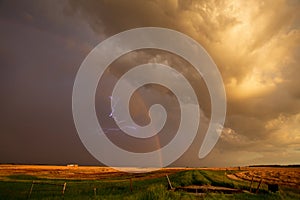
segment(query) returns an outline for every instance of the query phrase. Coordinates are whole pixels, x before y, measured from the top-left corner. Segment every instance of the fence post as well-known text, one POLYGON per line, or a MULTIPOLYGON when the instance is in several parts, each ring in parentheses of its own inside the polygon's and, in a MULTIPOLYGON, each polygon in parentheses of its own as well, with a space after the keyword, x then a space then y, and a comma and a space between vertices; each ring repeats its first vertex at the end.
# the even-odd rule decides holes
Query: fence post
POLYGON ((28 196, 28 198, 29 200, 34 186, 34 181, 32 181, 32 182, 28 196))
POLYGON ((62 195, 64 195, 66 188, 67 183, 65 182, 63 186, 62 195))
POLYGON ((168 183, 170 189, 173 190, 175 188, 173 188, 170 180, 167 174, 166 175, 168 183))
POLYGON ((94 196, 96 199, 96 190, 97 190, 94 186, 94 196))
POLYGON ((133 191, 132 182, 132 178, 130 178, 130 191, 132 192, 133 191))
POLYGON ((254 177, 253 175, 251 180, 249 192, 251 193, 252 189, 252 185, 254 177))
POLYGON ((262 182, 262 179, 261 179, 258 186, 256 190, 256 195, 258 193, 260 186, 262 182))

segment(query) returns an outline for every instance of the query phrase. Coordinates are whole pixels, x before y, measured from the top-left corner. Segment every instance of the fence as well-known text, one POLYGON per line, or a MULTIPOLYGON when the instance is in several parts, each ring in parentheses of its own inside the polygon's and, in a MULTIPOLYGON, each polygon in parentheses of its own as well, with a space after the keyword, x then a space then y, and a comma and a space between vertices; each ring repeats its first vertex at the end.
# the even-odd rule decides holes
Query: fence
POLYGON ((67 183, 65 182, 62 184, 51 183, 47 182, 37 181, 32 181, 32 183, 30 189, 28 193, 28 200, 31 197, 33 192, 47 192, 52 191, 55 195, 55 192, 59 194, 56 195, 62 195, 63 197, 66 189, 67 183), (47 186, 45 187, 40 187, 42 186, 47 186), (53 186, 54 187, 49 187, 49 186, 53 186))

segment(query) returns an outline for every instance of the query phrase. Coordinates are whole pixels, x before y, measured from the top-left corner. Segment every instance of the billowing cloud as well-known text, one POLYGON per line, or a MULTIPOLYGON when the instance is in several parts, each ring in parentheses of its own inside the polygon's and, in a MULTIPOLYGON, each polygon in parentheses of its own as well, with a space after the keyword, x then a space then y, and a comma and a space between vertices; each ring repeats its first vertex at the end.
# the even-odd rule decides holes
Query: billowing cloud
MULTIPOLYGON (((170 28, 180 31, 192 37, 205 47, 215 61, 222 74, 227 93, 228 107, 227 119, 223 133, 217 148, 221 149, 227 159, 232 154, 230 149, 244 152, 249 161, 244 162, 242 158, 240 163, 250 163, 257 158, 265 159, 268 164, 267 152, 275 152, 279 145, 290 148, 287 144, 289 137, 299 137, 300 133, 298 128, 293 128, 293 132, 287 127, 294 127, 290 124, 283 126, 278 130, 270 129, 269 124, 280 116, 287 115, 296 115, 300 112, 299 91, 299 80, 296 75, 300 72, 299 65, 300 61, 299 52, 300 35, 299 24, 300 14, 299 16, 300 3, 292 0, 266 1, 243 1, 233 0, 211 1, 174 1, 91 1, 87 2, 79 1, 70 1, 71 7, 87 19, 93 29, 100 34, 108 36, 132 28, 147 26, 156 26, 170 28), (274 135, 281 135, 281 139, 275 139, 274 135), (228 153, 226 157, 226 148, 228 153)), ((295 162, 295 155, 299 156, 300 152, 295 151, 294 157, 289 159, 278 159, 278 163, 286 163, 295 162)), ((294 146, 300 146, 299 140, 294 140, 294 146)), ((220 159, 220 166, 224 159, 220 159)), ((295 123, 296 127, 300 125, 295 123)), ((273 160, 269 162, 277 162, 273 160)))

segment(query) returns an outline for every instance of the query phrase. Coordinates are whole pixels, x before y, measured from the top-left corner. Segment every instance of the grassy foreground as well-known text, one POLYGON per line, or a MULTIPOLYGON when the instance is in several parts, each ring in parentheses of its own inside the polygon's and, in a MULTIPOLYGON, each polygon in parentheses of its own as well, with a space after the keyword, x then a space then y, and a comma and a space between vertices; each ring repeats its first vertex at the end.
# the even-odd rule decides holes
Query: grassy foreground
MULTIPOLYGON (((149 174, 144 174, 134 178, 132 175, 108 178, 103 180, 75 180, 53 179, 41 178, 30 175, 11 175, 0 181, 0 199, 129 199, 146 199, 152 200, 159 199, 234 199, 265 199, 276 199, 300 199, 300 192, 296 189, 281 186, 279 191, 275 193, 268 192, 266 184, 262 184, 257 194, 248 193, 232 194, 213 193, 199 194, 194 194, 181 191, 172 191, 168 190, 168 183, 166 177, 161 176, 157 177, 153 176, 149 178, 149 174), (67 184, 63 195, 62 193, 64 182, 67 184), (35 182, 32 188, 32 181, 35 182)), ((249 191, 249 182, 245 181, 228 179, 224 171, 194 170, 187 170, 168 175, 174 187, 193 185, 208 185, 221 186, 240 189, 249 191)), ((256 190, 258 183, 254 183, 252 187, 256 190)), ((233 171, 226 173, 234 173, 233 171)))

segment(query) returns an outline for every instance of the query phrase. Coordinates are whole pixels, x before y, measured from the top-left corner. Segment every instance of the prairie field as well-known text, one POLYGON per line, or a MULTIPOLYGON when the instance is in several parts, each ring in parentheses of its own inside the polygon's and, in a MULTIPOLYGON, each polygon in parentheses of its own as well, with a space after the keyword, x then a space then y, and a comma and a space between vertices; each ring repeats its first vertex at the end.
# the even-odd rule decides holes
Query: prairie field
POLYGON ((251 180, 253 176, 253 180, 258 182, 262 179, 265 183, 268 183, 273 184, 271 183, 282 185, 298 188, 300 191, 300 168, 283 168, 277 167, 279 168, 261 167, 253 167, 255 168, 250 168, 246 171, 239 172, 234 174, 237 177, 241 179, 251 181, 251 180))
MULTIPOLYGON (((226 168, 166 168, 147 173, 128 173, 119 171, 108 167, 82 166, 73 165, 69 166, 24 165, 0 165, 0 199, 109 199, 300 199, 300 168, 252 167, 226 168), (268 184, 278 185, 278 191, 269 191, 268 184)), ((130 168, 131 172, 139 169, 130 168)))

